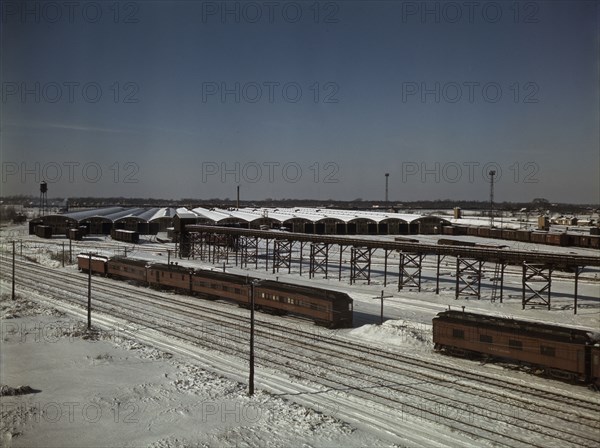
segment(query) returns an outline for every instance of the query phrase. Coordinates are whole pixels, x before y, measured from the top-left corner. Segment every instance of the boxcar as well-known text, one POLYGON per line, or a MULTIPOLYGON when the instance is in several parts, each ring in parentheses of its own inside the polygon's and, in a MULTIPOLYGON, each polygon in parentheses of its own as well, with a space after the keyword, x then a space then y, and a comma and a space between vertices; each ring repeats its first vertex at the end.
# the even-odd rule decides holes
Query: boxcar
POLYGON ((468 229, 468 227, 464 226, 454 226, 454 234, 457 235, 467 235, 468 229))
POLYGON ((443 226, 442 231, 443 234, 446 235, 454 235, 456 234, 455 227, 451 226, 443 226))
POLYGON ((469 226, 467 229, 467 235, 472 236, 478 236, 478 232, 479 228, 474 226, 469 226))
POLYGON ((35 235, 41 238, 52 238, 52 227, 50 226, 36 225, 35 228, 35 235))
POLYGON ((568 237, 566 233, 548 233, 546 236, 546 244, 548 244, 558 246, 566 246, 568 243, 568 237))
MULTIPOLYGON (((92 273, 103 275, 107 275, 107 264, 108 258, 103 256, 92 255, 91 260, 91 269, 92 273)), ((90 259, 89 255, 85 254, 79 254, 77 258, 78 258, 78 269, 84 272, 88 272, 90 265, 90 259)))
POLYGON ((513 241, 516 241, 517 239, 517 232, 516 230, 508 229, 503 229, 502 232, 502 238, 505 239, 513 241))
POLYGON ((589 239, 590 244, 589 247, 597 249, 600 249, 600 236, 590 236, 589 239))
POLYGON ((528 242, 531 240, 531 231, 527 230, 516 230, 516 239, 517 241, 528 242))
POLYGON ((107 275, 115 278, 131 280, 138 282, 147 283, 147 271, 146 266, 149 263, 143 260, 132 259, 124 257, 114 257, 109 260, 107 268, 107 275))
POLYGON ((545 244, 546 242, 547 233, 545 232, 531 232, 530 236, 530 240, 532 243, 545 244))
POLYGON ((113 229, 111 232, 111 238, 115 240, 120 241, 136 244, 140 243, 139 242, 139 233, 135 231, 119 229, 113 229))
POLYGON ((600 344, 596 344, 590 348, 590 382, 593 382, 596 386, 600 387, 600 344))
POLYGON ((592 342, 588 333, 583 330, 521 320, 502 318, 458 311, 448 311, 438 314, 433 320, 433 340, 436 350, 462 355, 483 355, 542 368, 548 374, 556 377, 582 381, 590 381, 590 372, 589 368, 592 342))
POLYGON ((74 240, 79 241, 83 239, 83 235, 81 230, 76 228, 71 228, 73 229, 68 229, 68 235, 67 235, 70 240, 74 240))
POLYGON ((483 237, 491 237, 491 229, 487 227, 479 227, 477 233, 478 236, 483 237))
POLYGON ((495 238, 500 239, 503 237, 503 230, 499 228, 492 228, 490 229, 489 230, 489 235, 491 238, 495 238))

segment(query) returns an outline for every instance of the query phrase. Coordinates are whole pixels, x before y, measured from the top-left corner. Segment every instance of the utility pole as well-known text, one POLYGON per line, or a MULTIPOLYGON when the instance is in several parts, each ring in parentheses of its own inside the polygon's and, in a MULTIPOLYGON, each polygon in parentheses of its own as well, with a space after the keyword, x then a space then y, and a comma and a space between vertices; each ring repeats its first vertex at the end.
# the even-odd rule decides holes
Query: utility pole
POLYGON ((380 325, 382 325, 384 320, 384 298, 391 298, 394 296, 392 295, 388 295, 384 296, 384 290, 382 290, 380 296, 373 297, 373 299, 380 299, 381 303, 380 310, 380 325))
POLYGON ((13 247, 12 256, 12 300, 15 300, 15 254, 16 250, 15 245, 15 241, 13 241, 12 244, 13 247))
POLYGON ((91 331, 91 289, 92 267, 92 254, 90 251, 88 262, 89 260, 88 269, 88 298, 87 319, 87 331, 91 331))
POLYGON ((494 213, 493 209, 494 195, 494 176, 496 175, 496 171, 492 169, 489 173, 491 181, 490 182, 490 228, 494 228, 494 213))
POLYGON ((249 396, 253 396, 254 392, 254 311, 255 303, 254 288, 255 284, 254 281, 250 283, 251 305, 250 312, 250 343, 249 366, 249 396))

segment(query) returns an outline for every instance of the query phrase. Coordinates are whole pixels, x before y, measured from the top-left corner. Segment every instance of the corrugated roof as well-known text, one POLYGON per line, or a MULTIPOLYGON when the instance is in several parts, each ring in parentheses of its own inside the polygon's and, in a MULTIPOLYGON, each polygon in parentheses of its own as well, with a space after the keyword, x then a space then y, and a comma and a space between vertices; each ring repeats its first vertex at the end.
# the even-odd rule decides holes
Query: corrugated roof
POLYGON ((103 208, 73 212, 65 213, 64 216, 77 220, 78 222, 85 219, 93 217, 104 217, 111 214, 122 211, 126 209, 123 207, 110 207, 106 208, 103 208))

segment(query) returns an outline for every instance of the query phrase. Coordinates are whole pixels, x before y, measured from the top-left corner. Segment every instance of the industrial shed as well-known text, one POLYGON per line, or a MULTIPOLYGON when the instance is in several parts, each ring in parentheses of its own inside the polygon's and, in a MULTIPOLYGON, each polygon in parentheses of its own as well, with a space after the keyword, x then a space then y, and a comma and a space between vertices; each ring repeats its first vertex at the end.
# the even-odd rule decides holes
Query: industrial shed
POLYGON ((299 208, 284 208, 270 209, 264 208, 226 209, 214 209, 196 208, 192 210, 178 209, 177 216, 188 223, 227 226, 236 226, 241 228, 258 229, 283 229, 298 233, 319 234, 358 235, 405 235, 423 233, 441 233, 441 226, 450 225, 449 220, 436 216, 426 216, 415 214, 405 214, 369 211, 299 208))

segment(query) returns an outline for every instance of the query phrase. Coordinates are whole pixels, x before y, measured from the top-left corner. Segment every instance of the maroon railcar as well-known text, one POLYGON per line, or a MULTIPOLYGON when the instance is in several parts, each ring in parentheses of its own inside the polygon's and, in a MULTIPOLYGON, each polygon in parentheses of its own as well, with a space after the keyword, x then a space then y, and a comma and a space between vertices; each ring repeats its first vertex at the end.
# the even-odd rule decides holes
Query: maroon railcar
POLYGON ((145 283, 147 282, 147 261, 134 259, 123 257, 114 257, 109 260, 107 268, 107 275, 111 277, 145 283))
POLYGON ((466 356, 486 355, 498 359, 532 366, 541 369, 551 376, 585 382, 597 381, 599 368, 593 373, 593 355, 595 341, 589 332, 580 329, 514 319, 456 311, 445 311, 437 315, 433 320, 433 340, 435 349, 457 355, 466 356))
POLYGON ((558 246, 567 246, 568 244, 568 237, 566 233, 548 233, 546 236, 546 244, 558 246))
MULTIPOLYGON (((108 257, 101 256, 97 255, 92 255, 91 260, 91 269, 92 273, 99 274, 105 276, 107 273, 107 267, 108 257)), ((77 258, 78 260, 78 269, 84 272, 88 272, 90 268, 90 256, 86 254, 79 254, 77 258)))
POLYGON ((147 269, 147 281, 151 286, 159 288, 164 287, 175 289, 187 293, 191 293, 191 269, 174 263, 169 264, 152 264, 147 269))

